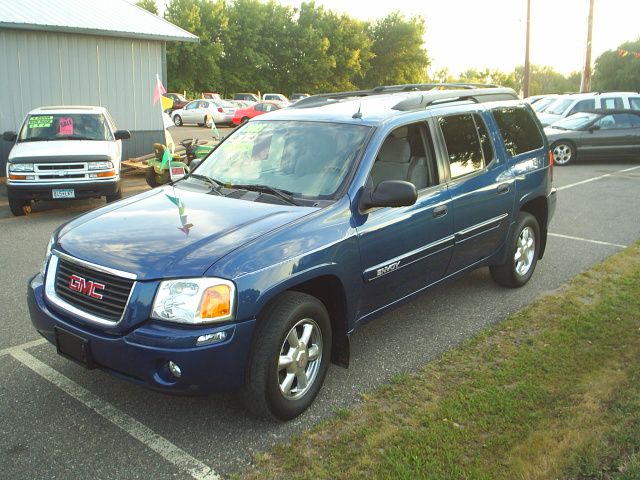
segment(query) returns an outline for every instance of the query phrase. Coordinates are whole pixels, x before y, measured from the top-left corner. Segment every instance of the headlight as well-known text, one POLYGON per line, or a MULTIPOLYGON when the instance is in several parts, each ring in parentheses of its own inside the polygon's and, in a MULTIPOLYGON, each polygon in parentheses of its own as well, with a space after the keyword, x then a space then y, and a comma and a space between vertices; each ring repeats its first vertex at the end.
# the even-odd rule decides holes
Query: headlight
POLYGON ((152 317, 161 320, 196 325, 224 321, 232 319, 235 300, 235 286, 231 281, 215 278, 194 278, 165 281, 161 282, 153 304, 152 317))
POLYGON ((45 255, 41 268, 41 272, 40 273, 44 276, 46 272, 46 270, 49 260, 51 256, 51 251, 53 243, 53 235, 50 239, 48 244, 46 248, 45 255))
POLYGON ((91 170, 97 170, 112 169, 114 164, 110 161, 97 161, 95 162, 89 162, 88 165, 88 169, 91 170))
POLYGON ((33 164, 31 163, 10 163, 9 166, 9 171, 12 172, 33 172, 33 164))

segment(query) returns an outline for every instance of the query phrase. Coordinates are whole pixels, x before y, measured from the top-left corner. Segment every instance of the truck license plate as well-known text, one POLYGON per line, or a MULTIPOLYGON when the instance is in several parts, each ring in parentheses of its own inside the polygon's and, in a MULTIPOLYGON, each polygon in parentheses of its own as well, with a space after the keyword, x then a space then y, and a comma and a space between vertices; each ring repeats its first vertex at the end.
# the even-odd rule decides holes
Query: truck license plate
POLYGON ((73 189, 52 189, 52 198, 54 199, 75 198, 75 190, 73 189))

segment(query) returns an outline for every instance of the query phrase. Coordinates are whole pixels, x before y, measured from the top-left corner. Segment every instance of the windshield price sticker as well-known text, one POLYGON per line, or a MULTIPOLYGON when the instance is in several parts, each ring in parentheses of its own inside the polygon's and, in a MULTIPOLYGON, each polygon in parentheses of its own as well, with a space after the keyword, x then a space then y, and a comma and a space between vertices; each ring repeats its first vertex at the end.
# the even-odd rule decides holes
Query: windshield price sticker
POLYGON ((30 116, 28 124, 28 128, 32 129, 37 128, 46 128, 51 126, 53 122, 53 116, 30 116))
POLYGON ((74 134, 74 130, 73 119, 72 117, 63 117, 59 119, 59 134, 62 135, 72 135, 74 134))

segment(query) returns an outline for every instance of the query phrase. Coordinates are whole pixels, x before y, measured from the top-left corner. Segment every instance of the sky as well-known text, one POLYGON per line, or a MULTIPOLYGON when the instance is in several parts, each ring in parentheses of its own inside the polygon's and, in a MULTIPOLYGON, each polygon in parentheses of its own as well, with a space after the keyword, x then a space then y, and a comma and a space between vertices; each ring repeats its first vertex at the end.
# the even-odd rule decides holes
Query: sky
MULTIPOLYGON (((524 65, 527 0, 404 0, 400 2, 373 0, 315 0, 316 5, 363 20, 375 21, 397 9, 407 17, 421 15, 426 21, 425 47, 432 61, 431 72, 447 67, 454 76, 470 68, 482 69, 487 68, 510 72, 518 65, 524 65)), ((581 71, 584 64, 589 0, 531 0, 531 31, 530 58, 532 64, 548 66, 565 75, 575 71, 581 71)), ((622 42, 640 40, 640 0, 595 0, 592 49, 592 64, 603 51, 616 49, 622 42)), ((275 0, 280 3, 298 8, 303 0, 275 0)), ((161 9, 169 0, 156 0, 161 9)))
MULTIPOLYGON (((526 0, 404 0, 398 3, 391 1, 354 0, 316 0, 317 5, 364 20, 376 20, 397 9, 406 16, 422 15, 426 21, 425 47, 432 61, 431 72, 446 66, 453 75, 458 74, 469 68, 483 69, 487 67, 507 72, 524 63, 526 27, 526 0)), ((584 64, 589 0, 531 0, 531 32, 530 57, 532 64, 547 65, 564 74, 581 70, 584 64)), ((595 0, 592 49, 592 62, 604 51, 615 49, 623 42, 640 39, 640 0, 595 0)), ((280 3, 298 7, 302 2, 298 0, 280 0, 280 3)))

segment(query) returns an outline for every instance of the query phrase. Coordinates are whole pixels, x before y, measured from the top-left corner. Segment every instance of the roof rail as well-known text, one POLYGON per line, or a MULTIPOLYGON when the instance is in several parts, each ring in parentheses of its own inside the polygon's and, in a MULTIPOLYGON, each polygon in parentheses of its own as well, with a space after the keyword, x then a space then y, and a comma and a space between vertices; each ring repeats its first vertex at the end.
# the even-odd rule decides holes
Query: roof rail
POLYGON ((431 106, 441 105, 446 103, 461 102, 483 103, 487 102, 519 99, 516 93, 512 88, 498 87, 493 87, 489 88, 470 89, 450 90, 441 90, 420 95, 415 95, 402 100, 392 107, 394 110, 403 111, 407 111, 424 109, 431 106))
POLYGON ((458 90, 499 88, 499 85, 487 84, 461 83, 422 83, 420 84, 407 84, 384 86, 379 86, 372 89, 330 93, 314 95, 300 100, 288 108, 308 108, 320 106, 335 102, 344 99, 356 97, 363 97, 382 94, 408 92, 429 91, 438 91, 455 89, 458 90))

